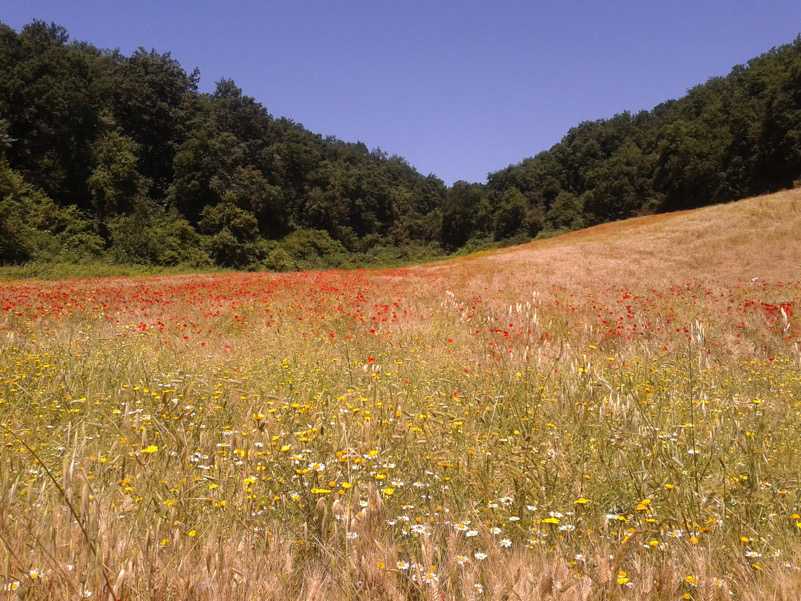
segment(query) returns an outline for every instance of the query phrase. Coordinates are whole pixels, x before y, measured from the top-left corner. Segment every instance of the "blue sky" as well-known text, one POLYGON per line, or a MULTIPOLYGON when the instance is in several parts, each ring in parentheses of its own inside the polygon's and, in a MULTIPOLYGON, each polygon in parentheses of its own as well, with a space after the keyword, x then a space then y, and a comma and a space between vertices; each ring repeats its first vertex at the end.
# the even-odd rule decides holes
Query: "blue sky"
POLYGON ((35 18, 65 26, 73 40, 84 40, 102 48, 118 48, 127 55, 140 46, 172 54, 188 72, 197 66, 201 72, 201 91, 211 91, 219 78, 231 78, 275 116, 287 116, 315 132, 365 144, 405 158, 423 174, 434 173, 449 184, 458 179, 483 182, 488 174, 552 146, 574 125, 628 110, 635 112, 683 95, 689 89, 801 34, 801 1, 556 1, 549 2, 400 0, 244 2, 162 0, 131 2, 60 0, 0 0, 0 21, 17 30, 35 18))

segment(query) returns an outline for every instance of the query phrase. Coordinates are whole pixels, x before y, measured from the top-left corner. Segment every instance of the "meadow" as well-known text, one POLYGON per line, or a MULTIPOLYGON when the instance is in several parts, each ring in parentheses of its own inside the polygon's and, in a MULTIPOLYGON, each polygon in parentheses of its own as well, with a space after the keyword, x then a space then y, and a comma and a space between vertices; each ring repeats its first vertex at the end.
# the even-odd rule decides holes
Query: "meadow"
POLYGON ((0 282, 0 422, 3 434, 0 468, 0 598, 15 599, 516 599, 796 599, 801 586, 801 191, 789 192, 696 211, 630 220, 514 248, 430 265, 394 270, 199 275, 0 282))

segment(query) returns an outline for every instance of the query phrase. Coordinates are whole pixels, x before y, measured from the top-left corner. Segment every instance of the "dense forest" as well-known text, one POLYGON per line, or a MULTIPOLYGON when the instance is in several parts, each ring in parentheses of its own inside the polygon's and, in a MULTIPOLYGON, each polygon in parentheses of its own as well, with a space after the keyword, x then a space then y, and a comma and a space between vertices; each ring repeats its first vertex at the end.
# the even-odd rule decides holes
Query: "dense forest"
POLYGON ((18 32, 0 23, 0 265, 34 261, 103 262, 283 270, 363 264, 385 260, 413 260, 496 244, 506 244, 641 214, 697 207, 791 187, 801 178, 801 37, 689 90, 681 99, 667 101, 651 110, 578 124, 554 147, 490 175, 485 184, 457 182, 449 188, 434 175, 421 175, 401 157, 309 131, 289 119, 274 116, 229 80, 218 81, 212 94, 198 92, 199 71, 187 72, 170 54, 140 49, 128 56, 71 40, 63 27, 35 20, 18 32))

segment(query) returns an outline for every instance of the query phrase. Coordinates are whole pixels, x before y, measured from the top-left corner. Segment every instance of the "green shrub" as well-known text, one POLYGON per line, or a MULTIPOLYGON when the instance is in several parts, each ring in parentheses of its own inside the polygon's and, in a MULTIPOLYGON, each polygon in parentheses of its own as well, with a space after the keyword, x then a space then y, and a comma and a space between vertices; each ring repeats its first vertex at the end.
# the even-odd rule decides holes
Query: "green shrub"
POLYGON ((136 199, 132 214, 116 217, 109 222, 108 227, 112 243, 111 256, 118 263, 170 266, 186 264, 198 267, 208 267, 211 263, 209 257, 201 248, 202 237, 175 211, 164 211, 147 199, 136 199))
POLYGON ((297 230, 284 238, 281 242, 281 247, 300 268, 323 268, 329 266, 334 266, 341 263, 347 251, 340 241, 334 240, 325 230, 297 230))
POLYGON ((103 240, 95 233, 92 221, 73 205, 62 209, 39 189, 29 184, 3 160, 0 164, 0 264, 18 264, 33 260, 69 260, 76 261, 97 257, 102 254, 103 240))

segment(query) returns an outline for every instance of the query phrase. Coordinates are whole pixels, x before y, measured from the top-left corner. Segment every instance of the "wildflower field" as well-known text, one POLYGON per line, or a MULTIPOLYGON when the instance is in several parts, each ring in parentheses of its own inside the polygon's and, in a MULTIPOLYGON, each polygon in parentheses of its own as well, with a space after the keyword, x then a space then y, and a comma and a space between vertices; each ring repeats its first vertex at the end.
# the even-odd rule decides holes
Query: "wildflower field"
POLYGON ((800 195, 796 192, 673 216, 649 218, 441 264, 396 270, 281 274, 264 273, 0 283, 0 547, 0 599, 101 599, 796 599, 801 586, 801 318, 800 195))

